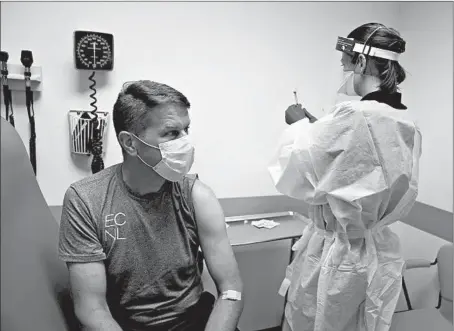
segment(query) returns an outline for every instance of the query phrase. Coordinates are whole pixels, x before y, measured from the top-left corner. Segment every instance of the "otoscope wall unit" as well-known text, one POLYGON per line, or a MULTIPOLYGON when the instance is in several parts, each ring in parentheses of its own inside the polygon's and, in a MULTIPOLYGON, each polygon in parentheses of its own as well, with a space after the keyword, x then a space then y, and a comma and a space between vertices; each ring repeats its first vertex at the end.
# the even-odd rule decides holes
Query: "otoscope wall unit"
MULTIPOLYGON (((15 91, 25 91, 24 76, 24 67, 22 64, 18 64, 8 63, 8 81, 10 90, 15 91)), ((38 66, 30 66, 31 75, 30 79, 31 87, 31 91, 42 91, 42 67, 38 66)))

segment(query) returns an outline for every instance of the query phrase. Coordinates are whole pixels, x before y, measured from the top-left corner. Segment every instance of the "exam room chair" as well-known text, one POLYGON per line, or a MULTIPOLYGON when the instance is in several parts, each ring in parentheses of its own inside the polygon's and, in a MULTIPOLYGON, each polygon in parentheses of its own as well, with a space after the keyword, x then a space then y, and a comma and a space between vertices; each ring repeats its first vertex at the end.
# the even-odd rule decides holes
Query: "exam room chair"
POLYGON ((16 131, 8 122, 1 118, 1 281, 1 330, 8 331, 74 331, 79 329, 68 288, 68 273, 65 263, 59 260, 57 254, 58 225, 50 211, 37 182, 25 147, 20 137, 16 131))
POLYGON ((434 262, 422 260, 408 260, 406 264, 406 272, 416 272, 415 269, 424 268, 437 267, 437 271, 439 284, 439 299, 437 307, 412 310, 410 296, 406 293, 407 304, 410 310, 394 314, 390 331, 427 331, 431 330, 438 331, 453 331, 453 244, 448 244, 441 247, 434 262))

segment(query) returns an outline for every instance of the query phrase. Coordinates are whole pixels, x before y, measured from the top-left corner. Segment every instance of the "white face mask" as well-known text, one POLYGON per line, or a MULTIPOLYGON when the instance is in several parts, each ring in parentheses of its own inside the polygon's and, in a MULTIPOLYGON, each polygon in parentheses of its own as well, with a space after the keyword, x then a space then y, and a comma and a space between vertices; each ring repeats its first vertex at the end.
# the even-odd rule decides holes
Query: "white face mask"
POLYGON ((168 141, 164 143, 160 143, 158 147, 149 144, 134 135, 137 139, 147 146, 160 150, 162 158, 160 162, 153 167, 146 162, 138 155, 137 156, 141 162, 151 168, 162 177, 167 180, 172 182, 176 182, 182 179, 190 170, 194 161, 194 154, 195 150, 189 140, 187 135, 177 139, 168 141))
POLYGON ((344 78, 342 83, 338 90, 338 93, 344 94, 350 96, 357 96, 359 95, 355 92, 354 85, 354 78, 355 74, 354 71, 347 71, 345 72, 344 73, 344 78))

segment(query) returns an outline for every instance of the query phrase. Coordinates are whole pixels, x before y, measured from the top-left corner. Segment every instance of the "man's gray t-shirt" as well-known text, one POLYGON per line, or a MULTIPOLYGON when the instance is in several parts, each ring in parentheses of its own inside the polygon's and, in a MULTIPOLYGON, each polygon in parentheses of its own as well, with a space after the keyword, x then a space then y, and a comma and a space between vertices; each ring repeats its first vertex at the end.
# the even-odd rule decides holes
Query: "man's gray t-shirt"
POLYGON ((107 299, 112 315, 125 330, 142 330, 152 326, 162 325, 169 326, 181 323, 187 309, 197 303, 203 290, 203 286, 201 282, 202 260, 195 216, 191 195, 192 188, 197 176, 189 175, 179 182, 173 183, 167 181, 158 192, 140 196, 131 191, 123 181, 120 163, 71 185, 65 195, 60 227, 59 256, 64 262, 87 262, 104 261, 106 270, 107 290, 107 299))

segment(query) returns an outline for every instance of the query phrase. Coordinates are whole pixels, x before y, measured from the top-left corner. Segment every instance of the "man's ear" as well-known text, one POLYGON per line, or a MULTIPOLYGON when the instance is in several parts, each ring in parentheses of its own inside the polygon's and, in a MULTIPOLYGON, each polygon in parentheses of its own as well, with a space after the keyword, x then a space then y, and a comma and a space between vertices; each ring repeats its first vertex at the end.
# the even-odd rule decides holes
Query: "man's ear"
POLYGON ((131 133, 125 131, 121 131, 118 136, 118 140, 121 146, 125 152, 126 153, 132 156, 136 156, 137 152, 137 149, 135 145, 135 141, 133 138, 131 133))

